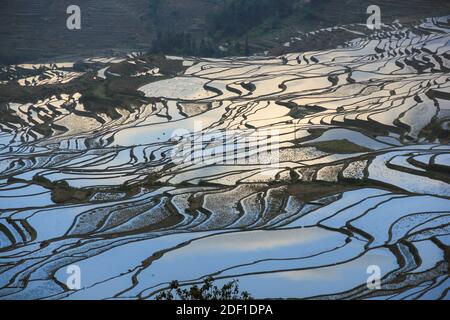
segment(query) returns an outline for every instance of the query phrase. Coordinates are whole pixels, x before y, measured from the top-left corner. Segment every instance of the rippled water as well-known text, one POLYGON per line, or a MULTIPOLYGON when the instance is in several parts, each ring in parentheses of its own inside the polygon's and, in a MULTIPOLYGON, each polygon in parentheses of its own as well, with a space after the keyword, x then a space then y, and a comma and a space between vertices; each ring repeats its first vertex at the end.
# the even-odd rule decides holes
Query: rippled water
MULTIPOLYGON (((123 60, 91 60, 98 69, 91 76, 95 83, 120 78, 137 78, 151 75, 154 79, 135 88, 142 95, 133 106, 115 107, 115 117, 105 111, 94 112, 82 104, 84 92, 51 95, 37 101, 9 101, 0 122, 0 296, 4 299, 67 299, 152 298, 174 280, 189 286, 210 275, 223 282, 239 278, 241 288, 257 298, 316 298, 449 299, 450 193, 450 148, 448 144, 450 116, 450 26, 447 17, 427 20, 414 27, 393 26, 371 36, 358 38, 333 51, 298 53, 276 58, 228 59, 183 59, 184 72, 170 77, 133 54, 123 60), (67 288, 67 266, 80 266, 82 290, 67 288), (370 265, 381 269, 382 281, 380 290, 370 290, 366 284, 370 265), (121 74, 123 65, 140 66, 140 70, 121 74), (208 161, 196 161, 207 152, 208 161), (174 151, 183 151, 175 162, 174 151), (176 137, 172 134, 182 129, 184 133, 176 137)), ((25 67, 2 68, 19 85, 33 87, 82 82, 87 73, 60 66, 49 67, 45 74, 17 76, 25 67)))

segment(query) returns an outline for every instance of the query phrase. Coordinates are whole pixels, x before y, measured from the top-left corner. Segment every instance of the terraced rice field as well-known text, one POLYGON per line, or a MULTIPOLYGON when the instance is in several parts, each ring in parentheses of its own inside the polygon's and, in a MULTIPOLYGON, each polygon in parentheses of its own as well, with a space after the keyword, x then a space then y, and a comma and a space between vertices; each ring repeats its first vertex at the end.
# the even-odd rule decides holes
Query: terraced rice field
POLYGON ((426 20, 413 27, 386 26, 378 33, 353 40, 333 50, 290 54, 279 57, 214 59, 166 57, 163 61, 139 54, 118 58, 94 58, 83 61, 84 69, 71 65, 11 66, 1 69, 2 84, 19 92, 2 105, 0 120, 0 293, 1 299, 152 299, 175 279, 188 287, 211 275, 220 283, 235 279, 256 298, 385 299, 449 299, 450 215, 450 157, 449 136, 450 114, 450 26, 448 16, 426 20), (70 290, 66 284, 68 266, 78 265, 82 273, 82 290, 70 290), (379 266, 382 278, 380 290, 370 290, 366 284, 369 266, 379 266))

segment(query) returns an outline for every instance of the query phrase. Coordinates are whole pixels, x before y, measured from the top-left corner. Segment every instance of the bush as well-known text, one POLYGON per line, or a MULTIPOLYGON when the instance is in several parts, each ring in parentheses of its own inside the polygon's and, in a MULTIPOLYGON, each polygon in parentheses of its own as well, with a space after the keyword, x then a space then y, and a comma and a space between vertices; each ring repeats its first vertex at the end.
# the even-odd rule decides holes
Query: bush
POLYGON ((169 289, 158 294, 155 300, 186 300, 184 301, 193 300, 251 300, 252 298, 250 294, 246 291, 240 292, 240 291, 237 279, 226 284, 221 288, 214 285, 213 286, 214 278, 208 278, 204 280, 202 287, 195 285, 187 289, 182 289, 178 281, 173 281, 171 284, 169 289))

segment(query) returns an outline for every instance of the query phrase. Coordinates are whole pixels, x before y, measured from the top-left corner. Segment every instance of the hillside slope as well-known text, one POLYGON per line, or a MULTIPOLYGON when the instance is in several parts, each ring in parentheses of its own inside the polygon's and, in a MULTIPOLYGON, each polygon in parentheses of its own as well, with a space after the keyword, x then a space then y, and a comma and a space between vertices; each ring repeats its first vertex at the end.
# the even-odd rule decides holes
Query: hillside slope
POLYGON ((286 51, 283 45, 286 41, 302 32, 341 24, 358 23, 366 23, 366 7, 371 4, 378 4, 382 7, 383 22, 389 23, 397 19, 406 22, 432 16, 442 15, 450 13, 450 2, 443 0, 382 1, 365 0, 361 1, 351 0, 342 1, 332 0, 199 0, 136 0, 127 2, 119 0, 80 0, 76 2, 82 8, 82 31, 69 31, 66 27, 66 8, 74 1, 62 0, 3 0, 0 4, 0 63, 9 64, 33 60, 39 60, 70 55, 75 56, 90 56, 114 51, 151 50, 172 54, 212 56, 240 55, 266 51, 277 53, 286 51))

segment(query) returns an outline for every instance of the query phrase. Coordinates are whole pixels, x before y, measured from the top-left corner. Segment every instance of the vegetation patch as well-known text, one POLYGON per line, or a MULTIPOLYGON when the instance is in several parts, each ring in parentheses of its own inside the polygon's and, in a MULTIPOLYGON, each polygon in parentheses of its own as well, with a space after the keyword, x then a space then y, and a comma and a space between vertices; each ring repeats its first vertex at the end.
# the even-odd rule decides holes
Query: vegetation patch
POLYGON ((360 153, 371 152, 372 150, 353 143, 345 139, 341 140, 335 140, 318 142, 307 145, 310 146, 315 147, 319 150, 327 153, 334 154, 360 153))
POLYGON ((213 278, 206 278, 202 286, 194 285, 190 288, 184 289, 181 287, 178 281, 173 281, 171 284, 169 289, 160 293, 156 296, 156 300, 197 300, 205 301, 208 300, 252 300, 251 295, 246 291, 240 291, 238 280, 231 281, 220 288, 213 284, 214 280, 213 278))
POLYGON ((419 135, 419 138, 424 138, 429 141, 433 142, 437 140, 438 140, 443 144, 448 144, 450 141, 450 131, 443 127, 443 123, 438 121, 433 121, 425 127, 422 130, 419 135))
POLYGON ((33 182, 47 189, 51 190, 52 193, 51 198, 53 202, 58 204, 65 203, 74 203, 85 202, 89 200, 92 195, 92 191, 88 190, 79 189, 68 186, 70 185, 65 181, 53 182, 44 177, 35 175, 33 178, 33 182))

